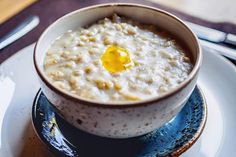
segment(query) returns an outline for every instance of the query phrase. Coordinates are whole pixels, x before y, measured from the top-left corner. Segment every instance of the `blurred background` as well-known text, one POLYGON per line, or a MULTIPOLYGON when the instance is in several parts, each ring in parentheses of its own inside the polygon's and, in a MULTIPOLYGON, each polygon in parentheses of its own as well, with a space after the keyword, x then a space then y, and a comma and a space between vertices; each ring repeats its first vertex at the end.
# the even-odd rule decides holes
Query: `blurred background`
POLYGON ((234 0, 148 0, 150 1, 161 4, 166 6, 183 12, 190 15, 214 22, 231 22, 235 24, 236 24, 236 1, 234 0))
MULTIPOLYGON (((146 3, 141 1, 149 1, 151 2, 160 4, 167 7, 172 8, 187 14, 201 18, 207 20, 217 22, 231 22, 235 24, 236 24, 236 1, 234 0, 223 0, 225 1, 219 0, 145 0, 139 1, 141 0, 138 0, 134 1, 130 1, 130 2, 144 3, 146 3)), ((79 0, 27 0, 0 0, 0 9, 2 13, 0 15, 0 23, 2 23, 18 12, 31 4, 32 4, 38 1, 44 1, 48 3, 62 3, 62 1, 64 1, 64 3, 69 3, 65 6, 69 5, 77 7, 81 7, 85 5, 91 5, 96 3, 109 2, 105 0, 89 0, 85 1, 79 0)), ((119 2, 119 0, 118 0, 114 1, 109 1, 111 2, 119 2)), ((129 0, 125 1, 121 1, 124 2, 129 2, 129 1, 129 0)), ((69 7, 67 11, 71 10, 69 7)))
POLYGON ((92 5, 111 2, 119 2, 136 3, 143 4, 163 9, 172 13, 176 15, 182 19, 205 26, 226 32, 236 34, 236 0, 168 0, 0 0, 0 38, 4 36, 11 31, 18 25, 30 16, 35 15, 39 17, 40 21, 39 25, 31 31, 21 38, 9 46, 5 47, 2 51, 0 58, 0 63, 13 54, 19 50, 32 43, 36 41, 45 28, 51 24, 54 21, 67 13, 80 8, 92 5))

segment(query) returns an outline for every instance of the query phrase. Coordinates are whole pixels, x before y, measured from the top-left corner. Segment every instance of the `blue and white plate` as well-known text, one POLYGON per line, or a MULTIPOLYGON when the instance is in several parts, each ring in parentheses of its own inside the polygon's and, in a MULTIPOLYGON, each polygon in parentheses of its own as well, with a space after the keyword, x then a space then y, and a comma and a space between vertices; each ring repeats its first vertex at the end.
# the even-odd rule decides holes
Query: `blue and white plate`
POLYGON ((56 155, 68 157, 90 157, 94 156, 105 157, 145 157, 168 156, 178 156, 184 152, 193 145, 200 135, 203 130, 206 121, 207 113, 206 103, 198 87, 196 87, 187 103, 180 113, 169 122, 160 128, 150 133, 143 136, 126 139, 112 139, 100 137, 86 133, 77 129, 69 124, 57 114, 57 113, 41 91, 39 91, 34 101, 32 115, 33 124, 37 133, 40 138, 56 155))
MULTIPOLYGON (((36 94, 40 88, 35 70, 32 62, 34 45, 31 45, 18 52, 0 65, 0 157, 17 157, 21 156, 26 157, 53 157, 60 156, 52 154, 47 147, 38 138, 33 128, 31 119, 32 105, 36 94)), ((181 157, 230 157, 236 154, 235 145, 236 147, 236 125, 235 121, 236 117, 236 98, 235 94, 236 84, 236 69, 234 65, 220 55, 215 54, 216 52, 203 47, 203 60, 198 81, 198 87, 200 87, 206 99, 208 112, 206 125, 200 137, 193 146, 181 155, 181 157)), ((135 146, 132 143, 129 148, 135 146)), ((110 150, 103 147, 104 150, 110 150)), ((90 149, 91 153, 94 150, 90 149)))

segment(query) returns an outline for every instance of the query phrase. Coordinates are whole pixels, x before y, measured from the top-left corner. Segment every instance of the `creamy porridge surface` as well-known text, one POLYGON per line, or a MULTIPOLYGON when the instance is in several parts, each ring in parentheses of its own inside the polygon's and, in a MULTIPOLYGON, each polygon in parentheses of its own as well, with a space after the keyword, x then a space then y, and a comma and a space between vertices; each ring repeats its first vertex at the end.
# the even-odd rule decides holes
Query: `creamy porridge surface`
POLYGON ((126 18, 113 15, 113 17, 101 20, 96 23, 85 28, 79 28, 76 30, 70 30, 54 41, 47 52, 44 63, 44 71, 52 83, 59 88, 68 92, 74 95, 82 97, 86 99, 92 99, 102 101, 134 101, 146 99, 155 96, 157 96, 177 86, 184 80, 185 80, 192 69, 192 65, 189 58, 186 54, 184 49, 174 39, 152 25, 140 24, 137 22, 126 18))

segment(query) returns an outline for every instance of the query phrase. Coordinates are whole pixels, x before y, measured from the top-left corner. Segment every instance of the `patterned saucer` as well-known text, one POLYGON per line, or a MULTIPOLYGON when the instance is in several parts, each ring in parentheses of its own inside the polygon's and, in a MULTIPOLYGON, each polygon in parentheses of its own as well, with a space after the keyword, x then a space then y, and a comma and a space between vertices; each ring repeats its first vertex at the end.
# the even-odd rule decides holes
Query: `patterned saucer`
POLYGON ((203 97, 203 93, 196 87, 185 106, 177 116, 160 128, 148 134, 134 138, 124 139, 112 139, 100 137, 86 133, 77 129, 69 124, 57 114, 55 110, 40 90, 37 94, 32 109, 32 119, 35 130, 39 137, 47 146, 51 150, 58 156, 71 157, 113 157, 145 157, 178 156, 184 152, 194 144, 201 134, 205 125, 207 117, 207 110, 206 103, 203 97))

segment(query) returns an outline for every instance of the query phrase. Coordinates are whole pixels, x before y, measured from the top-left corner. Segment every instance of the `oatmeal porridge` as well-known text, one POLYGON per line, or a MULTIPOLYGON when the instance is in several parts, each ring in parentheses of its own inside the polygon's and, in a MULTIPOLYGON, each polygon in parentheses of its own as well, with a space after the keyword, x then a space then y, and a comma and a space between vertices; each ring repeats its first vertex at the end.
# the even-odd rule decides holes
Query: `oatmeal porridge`
POLYGON ((59 88, 74 95, 88 99, 103 101, 137 101, 160 95, 177 86, 186 79, 193 67, 185 49, 172 37, 166 33, 152 25, 142 24, 127 18, 114 15, 112 17, 103 19, 87 27, 74 30, 70 30, 54 41, 47 51, 44 63, 44 71, 52 83, 59 88))

